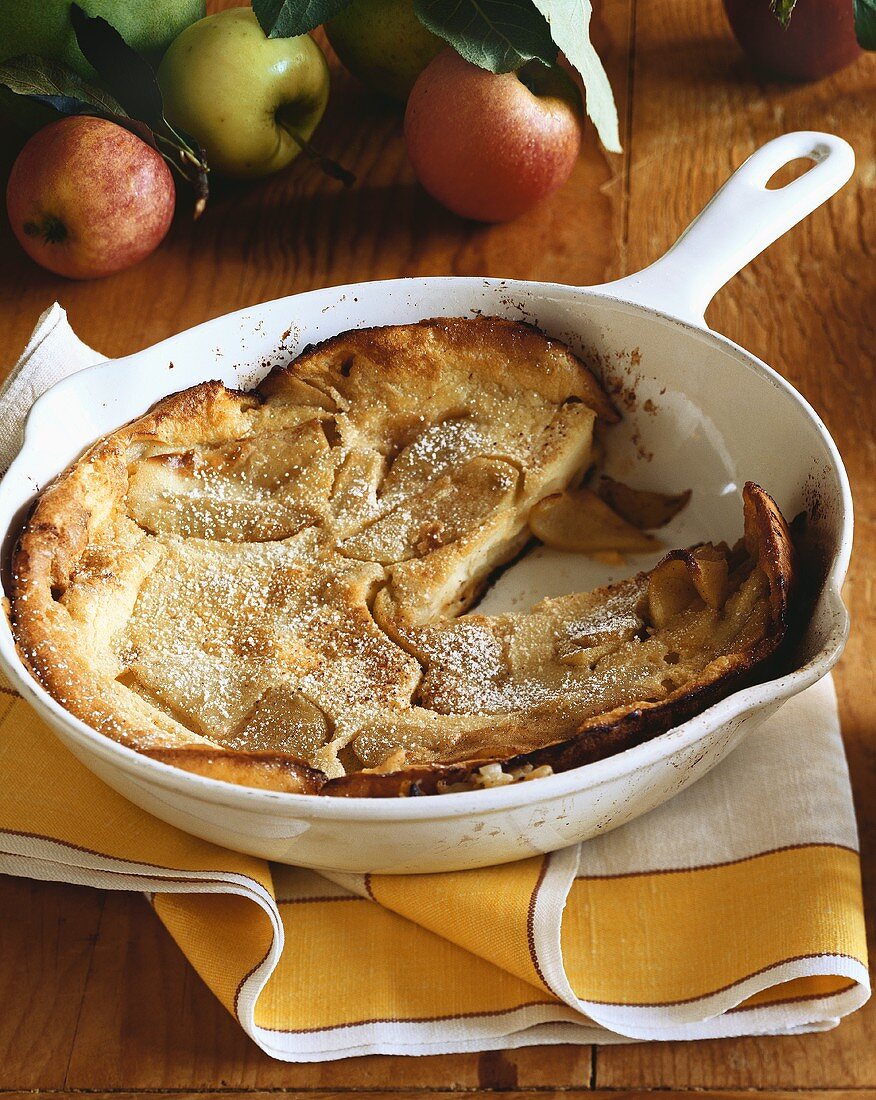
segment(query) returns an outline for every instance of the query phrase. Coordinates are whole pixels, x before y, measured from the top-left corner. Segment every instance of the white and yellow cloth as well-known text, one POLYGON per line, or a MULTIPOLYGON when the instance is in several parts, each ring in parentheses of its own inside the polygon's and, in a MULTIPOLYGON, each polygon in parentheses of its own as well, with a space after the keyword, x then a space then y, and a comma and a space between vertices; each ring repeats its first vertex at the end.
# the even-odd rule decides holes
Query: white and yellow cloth
MULTIPOLYGON (((642 819, 575 848, 501 867, 426 876, 328 875, 270 864, 197 840, 149 816, 106 787, 62 747, 30 708, 5 685, 0 688, 0 872, 100 887, 143 891, 198 973, 259 1046, 279 1060, 316 1061, 370 1053, 433 1054, 562 1042, 591 1043, 822 1031, 867 1001, 869 985, 856 827, 832 684, 827 679, 787 705, 706 778, 642 819)), ((45 315, 11 386, 39 393, 41 365, 56 377, 59 363, 72 370, 94 355, 76 341, 58 307, 45 315)), ((10 439, 14 426, 8 389, 0 394, 0 436, 10 439)))

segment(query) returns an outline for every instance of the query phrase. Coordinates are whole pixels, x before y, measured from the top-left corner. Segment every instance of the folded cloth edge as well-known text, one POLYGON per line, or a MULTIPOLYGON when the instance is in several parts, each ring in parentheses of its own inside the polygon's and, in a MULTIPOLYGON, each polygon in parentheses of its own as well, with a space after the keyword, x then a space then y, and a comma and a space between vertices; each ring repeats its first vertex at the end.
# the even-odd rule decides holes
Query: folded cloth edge
POLYGON ((102 361, 104 357, 80 340, 69 324, 65 310, 56 301, 43 312, 19 359, 9 372, 0 389, 0 420, 4 428, 0 436, 0 474, 8 469, 21 448, 26 420, 35 401, 56 383, 85 368, 102 361))

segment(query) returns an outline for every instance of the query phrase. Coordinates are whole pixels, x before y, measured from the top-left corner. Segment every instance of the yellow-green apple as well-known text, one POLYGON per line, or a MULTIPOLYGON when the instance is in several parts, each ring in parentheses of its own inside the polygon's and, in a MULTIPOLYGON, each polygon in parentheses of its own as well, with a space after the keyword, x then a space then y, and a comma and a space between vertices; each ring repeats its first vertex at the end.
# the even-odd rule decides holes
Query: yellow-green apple
POLYGON ((405 102, 415 81, 424 68, 445 46, 444 41, 425 28, 415 14, 413 0, 355 0, 324 27, 331 44, 344 66, 365 84, 391 98, 405 102))
POLYGON ((70 116, 41 129, 26 143, 12 167, 7 186, 7 209, 12 229, 25 251, 41 265, 61 275, 79 279, 103 276, 131 266, 150 254, 167 234, 174 211, 175 197, 173 180, 166 162, 154 149, 127 130, 109 121, 89 116, 70 116))
POLYGON ((492 74, 469 63, 449 48, 433 59, 417 80, 409 98, 405 116, 405 137, 409 157, 419 181, 432 196, 460 216, 487 222, 507 221, 521 214, 567 181, 578 155, 581 141, 580 106, 577 89, 563 70, 532 61, 516 73, 492 74))
MULTIPOLYGON (((0 0, 0 60, 27 53, 64 61, 84 76, 93 76, 94 72, 78 48, 69 15, 72 0, 0 0)), ((119 31, 127 43, 156 62, 177 35, 189 24, 204 17, 206 0, 77 0, 89 15, 103 17, 119 31)))
POLYGON ((268 39, 250 8, 231 8, 210 16, 186 28, 168 49, 157 72, 168 117, 203 144, 211 168, 234 177, 255 177, 270 174, 288 165, 308 142, 324 113, 329 91, 329 70, 318 44, 308 36, 268 39))

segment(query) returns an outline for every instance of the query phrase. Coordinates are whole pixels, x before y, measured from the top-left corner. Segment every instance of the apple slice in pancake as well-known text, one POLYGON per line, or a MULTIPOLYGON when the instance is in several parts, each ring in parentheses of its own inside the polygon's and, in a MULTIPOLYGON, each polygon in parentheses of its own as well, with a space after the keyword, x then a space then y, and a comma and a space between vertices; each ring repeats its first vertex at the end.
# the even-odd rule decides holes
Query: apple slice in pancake
POLYGON ((582 487, 542 497, 531 509, 528 520, 531 532, 547 546, 568 552, 595 553, 610 551, 637 554, 646 553, 658 549, 660 544, 654 537, 637 528, 612 510, 605 502, 588 488, 582 487))
POLYGON ((392 633, 394 621, 425 622, 443 614, 457 614, 471 605, 493 570, 514 557, 530 540, 526 522, 533 503, 568 482, 588 466, 597 413, 580 401, 564 401, 540 431, 517 438, 504 439, 499 430, 475 429, 467 425, 464 433, 453 421, 444 429, 464 454, 471 438, 480 439, 490 454, 513 455, 506 460, 479 458, 451 466, 446 455, 451 448, 439 431, 432 431, 426 444, 416 441, 394 462, 377 502, 405 500, 403 505, 340 546, 343 553, 375 555, 375 534, 386 539, 395 531, 394 542, 386 542, 377 558, 388 566, 386 589, 378 596, 375 612, 382 625, 392 633), (438 481, 426 482, 429 449, 437 452, 438 481))
POLYGON ((294 427, 266 432, 225 444, 176 451, 162 446, 140 454, 130 470, 127 496, 129 515, 152 534, 245 542, 284 539, 325 516, 338 456, 333 455, 320 421, 315 419, 294 427))
MULTIPOLYGON (((126 686, 146 694, 168 715, 219 745, 243 749, 250 730, 258 748, 266 745, 265 723, 270 720, 293 727, 301 724, 301 695, 320 711, 333 735, 304 758, 331 774, 343 774, 336 758, 355 729, 353 717, 379 697, 383 706, 407 706, 421 676, 417 661, 397 646, 375 625, 368 608, 372 591, 382 578, 382 569, 373 563, 324 556, 314 529, 282 542, 244 544, 181 540, 167 544, 164 555, 145 579, 124 630, 116 638, 126 686), (284 717, 283 699, 290 708, 284 717)), ((275 746, 287 737, 280 731, 274 735, 275 746)))
POLYGON ((486 458, 476 458, 429 483, 417 495, 404 495, 393 509, 361 532, 340 543, 339 550, 343 555, 388 565, 403 562, 413 557, 426 557, 438 549, 479 536, 489 538, 499 517, 511 509, 518 490, 519 470, 507 462, 486 458))

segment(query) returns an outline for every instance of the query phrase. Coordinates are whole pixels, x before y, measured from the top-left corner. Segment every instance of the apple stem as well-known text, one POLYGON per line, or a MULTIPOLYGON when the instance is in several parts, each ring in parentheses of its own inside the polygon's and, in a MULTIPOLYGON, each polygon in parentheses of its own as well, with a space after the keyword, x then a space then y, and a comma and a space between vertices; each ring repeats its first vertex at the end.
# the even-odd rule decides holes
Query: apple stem
POLYGON ((307 140, 290 128, 286 127, 287 132, 299 147, 304 155, 321 169, 327 176, 340 182, 346 187, 352 186, 356 181, 355 174, 344 168, 341 164, 322 153, 307 140))
POLYGON ((158 149, 170 167, 193 187, 196 195, 193 209, 193 220, 197 220, 204 211, 209 195, 209 187, 207 174, 209 170, 203 149, 199 147, 195 150, 169 126, 168 127, 179 141, 171 140, 157 132, 154 135, 158 149))

